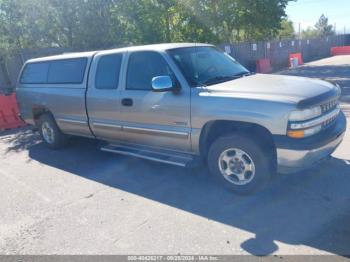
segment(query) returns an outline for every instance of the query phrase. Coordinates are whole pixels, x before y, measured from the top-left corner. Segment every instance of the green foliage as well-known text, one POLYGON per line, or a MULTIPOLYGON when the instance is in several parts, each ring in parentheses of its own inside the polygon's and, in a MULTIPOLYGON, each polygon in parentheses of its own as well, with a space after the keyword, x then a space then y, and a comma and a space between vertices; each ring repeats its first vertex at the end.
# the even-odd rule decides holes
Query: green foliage
POLYGON ((314 27, 309 27, 305 30, 303 30, 302 35, 303 38, 313 38, 329 36, 335 35, 335 30, 334 32, 333 26, 328 24, 328 18, 323 14, 322 14, 317 22, 314 27))
POLYGON ((283 19, 281 23, 281 28, 278 32, 278 35, 279 39, 293 39, 295 38, 295 34, 293 22, 287 19, 283 19))
POLYGON ((320 35, 318 35, 318 31, 316 29, 312 27, 308 27, 307 29, 302 31, 301 33, 301 37, 304 39, 311 38, 316 38, 320 35))
POLYGON ((322 14, 319 19, 315 26, 316 29, 318 33, 318 35, 323 37, 326 36, 330 36, 335 34, 334 29, 333 31, 333 26, 328 24, 328 18, 323 14, 322 14))
POLYGON ((11 49, 45 47, 69 47, 79 49, 96 49, 134 44, 142 44, 166 42, 201 42, 220 43, 224 42, 262 40, 277 37, 291 37, 290 23, 285 20, 285 8, 290 0, 138 0, 21 0, 0 0, 0 49, 11 49))

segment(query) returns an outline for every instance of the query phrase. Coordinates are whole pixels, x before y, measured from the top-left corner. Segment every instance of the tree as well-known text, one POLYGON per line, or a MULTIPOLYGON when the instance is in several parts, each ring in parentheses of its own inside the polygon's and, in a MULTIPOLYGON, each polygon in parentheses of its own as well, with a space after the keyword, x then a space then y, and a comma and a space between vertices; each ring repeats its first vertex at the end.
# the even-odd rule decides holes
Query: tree
POLYGON ((15 1, 0 1, 0 41, 1 39, 0 46, 1 48, 6 49, 10 47, 15 48, 23 48, 23 42, 22 44, 23 39, 22 34, 23 36, 23 23, 21 18, 23 14, 21 6, 21 1, 15 1))
POLYGON ((322 37, 334 35, 335 33, 333 29, 333 26, 328 24, 328 18, 323 14, 322 14, 319 19, 317 23, 316 22, 315 27, 318 33, 318 35, 322 37))
POLYGON ((0 49, 5 47, 10 49, 44 47, 67 47, 80 50, 105 48, 135 44, 144 44, 164 42, 203 42, 218 43, 240 41, 244 40, 249 41, 263 40, 278 36, 281 30, 288 30, 283 19, 286 17, 285 8, 290 0, 143 0, 35 0, 28 1, 18 0, 0 0, 0 49))
POLYGON ((277 35, 279 39, 293 39, 295 38, 295 34, 293 22, 292 21, 287 19, 283 19, 281 23, 281 29, 278 31, 278 35, 277 35))
POLYGON ((308 29, 302 31, 301 33, 301 37, 304 39, 311 38, 317 38, 319 36, 318 32, 315 28, 311 27, 306 28, 308 29))
POLYGON ((265 40, 270 39, 276 36, 281 28, 282 19, 286 17, 285 9, 290 0, 266 0, 262 1, 250 0, 240 0, 240 6, 241 4, 240 13, 241 23, 239 23, 243 26, 244 34, 244 40, 250 41, 253 40, 265 40))
POLYGON ((313 38, 322 37, 331 36, 335 34, 335 31, 333 30, 333 26, 328 24, 328 18, 323 14, 322 14, 317 22, 314 27, 309 27, 305 30, 302 31, 302 38, 313 38))

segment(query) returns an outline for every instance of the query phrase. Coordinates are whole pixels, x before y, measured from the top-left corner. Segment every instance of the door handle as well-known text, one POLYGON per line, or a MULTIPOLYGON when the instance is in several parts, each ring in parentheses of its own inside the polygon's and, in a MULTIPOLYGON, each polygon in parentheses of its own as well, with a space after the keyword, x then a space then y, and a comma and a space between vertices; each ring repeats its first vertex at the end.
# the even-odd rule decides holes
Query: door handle
POLYGON ((130 98, 125 98, 123 99, 122 100, 122 105, 125 106, 129 106, 129 107, 133 106, 133 100, 130 98))

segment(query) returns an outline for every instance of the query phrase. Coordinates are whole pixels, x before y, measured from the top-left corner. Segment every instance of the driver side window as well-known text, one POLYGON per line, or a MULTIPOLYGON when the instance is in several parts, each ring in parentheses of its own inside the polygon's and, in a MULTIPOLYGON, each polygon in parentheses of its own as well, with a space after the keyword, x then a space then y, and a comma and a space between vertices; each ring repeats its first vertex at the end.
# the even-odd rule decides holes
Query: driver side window
POLYGON ((148 51, 142 51, 140 52, 135 52, 130 55, 128 64, 127 77, 126 89, 131 90, 152 90, 152 81, 153 77, 169 75, 167 76, 173 76, 172 70, 170 68, 168 64, 160 54, 156 52, 148 51))

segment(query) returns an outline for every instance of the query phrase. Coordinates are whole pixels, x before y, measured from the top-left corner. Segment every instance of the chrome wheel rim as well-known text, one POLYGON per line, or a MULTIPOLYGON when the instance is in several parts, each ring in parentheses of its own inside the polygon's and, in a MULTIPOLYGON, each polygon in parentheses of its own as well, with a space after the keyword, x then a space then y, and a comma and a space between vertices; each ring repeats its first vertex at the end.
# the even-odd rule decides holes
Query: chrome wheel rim
POLYGON ((234 148, 230 148, 221 153, 219 157, 218 163, 220 171, 224 178, 229 182, 235 185, 239 185, 240 186, 245 185, 249 183, 254 179, 255 175, 255 166, 254 162, 250 156, 244 151, 240 149, 234 148))
POLYGON ((48 122, 44 122, 42 125, 42 134, 45 141, 50 144, 54 143, 54 131, 50 124, 48 122))

